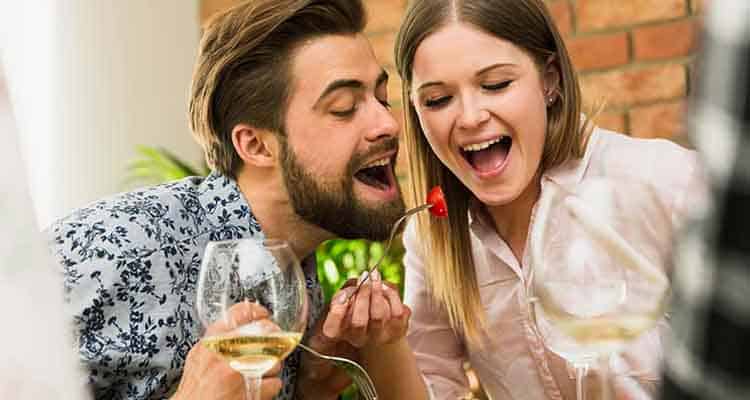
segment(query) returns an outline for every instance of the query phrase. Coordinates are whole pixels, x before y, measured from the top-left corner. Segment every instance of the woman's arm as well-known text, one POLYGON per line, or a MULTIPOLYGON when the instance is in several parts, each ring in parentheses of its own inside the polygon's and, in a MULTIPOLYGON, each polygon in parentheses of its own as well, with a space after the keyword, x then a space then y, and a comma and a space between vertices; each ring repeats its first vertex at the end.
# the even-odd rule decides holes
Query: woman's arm
POLYGON ((454 399, 459 398, 469 393, 469 384, 463 366, 467 356, 463 342, 458 338, 449 324, 447 314, 444 309, 435 303, 431 296, 425 274, 429 258, 423 254, 420 244, 421 240, 417 237, 416 224, 410 223, 404 232, 404 244, 407 252, 404 259, 405 275, 405 290, 404 303, 410 308, 412 313, 407 331, 406 340, 412 353, 420 375, 426 386, 432 400, 454 399))

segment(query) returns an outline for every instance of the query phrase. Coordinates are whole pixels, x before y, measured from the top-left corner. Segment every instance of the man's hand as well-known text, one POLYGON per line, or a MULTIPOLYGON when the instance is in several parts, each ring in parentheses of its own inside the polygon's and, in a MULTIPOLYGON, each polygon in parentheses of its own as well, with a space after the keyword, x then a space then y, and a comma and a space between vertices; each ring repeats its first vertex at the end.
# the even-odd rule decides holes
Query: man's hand
MULTIPOLYGON (((245 393, 244 380, 241 374, 230 368, 228 362, 213 352, 207 349, 199 341, 188 353, 179 387, 172 400, 234 399, 241 400, 245 399, 245 393)), ((207 328, 205 336, 209 337, 230 331, 235 327, 256 320, 261 320, 268 317, 268 311, 261 306, 250 302, 234 305, 229 312, 229 321, 219 321, 207 328)), ((282 383, 278 376, 281 368, 279 363, 274 368, 265 374, 261 386, 261 400, 271 400, 281 389, 282 383)))

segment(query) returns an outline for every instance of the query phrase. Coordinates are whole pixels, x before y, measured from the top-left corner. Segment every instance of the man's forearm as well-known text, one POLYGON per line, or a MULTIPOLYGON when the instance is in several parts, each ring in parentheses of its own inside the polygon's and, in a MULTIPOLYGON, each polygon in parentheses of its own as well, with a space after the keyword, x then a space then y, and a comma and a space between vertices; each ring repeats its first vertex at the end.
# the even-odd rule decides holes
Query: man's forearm
POLYGON ((361 353, 362 363, 375 384, 379 397, 386 400, 395 399, 404 399, 425 400, 429 399, 427 389, 417 366, 414 355, 405 338, 403 338, 395 343, 364 348, 361 353))

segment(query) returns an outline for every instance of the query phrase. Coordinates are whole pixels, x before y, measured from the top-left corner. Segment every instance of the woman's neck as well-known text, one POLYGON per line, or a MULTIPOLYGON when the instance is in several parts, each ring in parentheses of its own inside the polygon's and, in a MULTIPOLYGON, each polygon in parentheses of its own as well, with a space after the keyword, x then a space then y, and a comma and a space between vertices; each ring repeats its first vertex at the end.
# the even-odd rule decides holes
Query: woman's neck
POLYGON ((516 259, 521 264, 528 234, 532 210, 540 195, 541 189, 541 174, 537 173, 530 183, 519 196, 518 198, 507 204, 499 206, 487 206, 486 208, 500 237, 506 241, 516 259))

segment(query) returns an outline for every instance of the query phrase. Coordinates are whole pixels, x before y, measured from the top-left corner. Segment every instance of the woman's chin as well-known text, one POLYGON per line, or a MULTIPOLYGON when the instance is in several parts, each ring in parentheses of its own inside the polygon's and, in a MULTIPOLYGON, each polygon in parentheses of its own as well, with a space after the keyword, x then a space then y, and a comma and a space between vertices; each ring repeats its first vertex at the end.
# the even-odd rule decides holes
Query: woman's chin
POLYGON ((505 206, 511 203, 520 196, 520 191, 508 190, 509 191, 495 192, 484 192, 474 193, 476 198, 483 204, 488 207, 500 207, 505 206))

